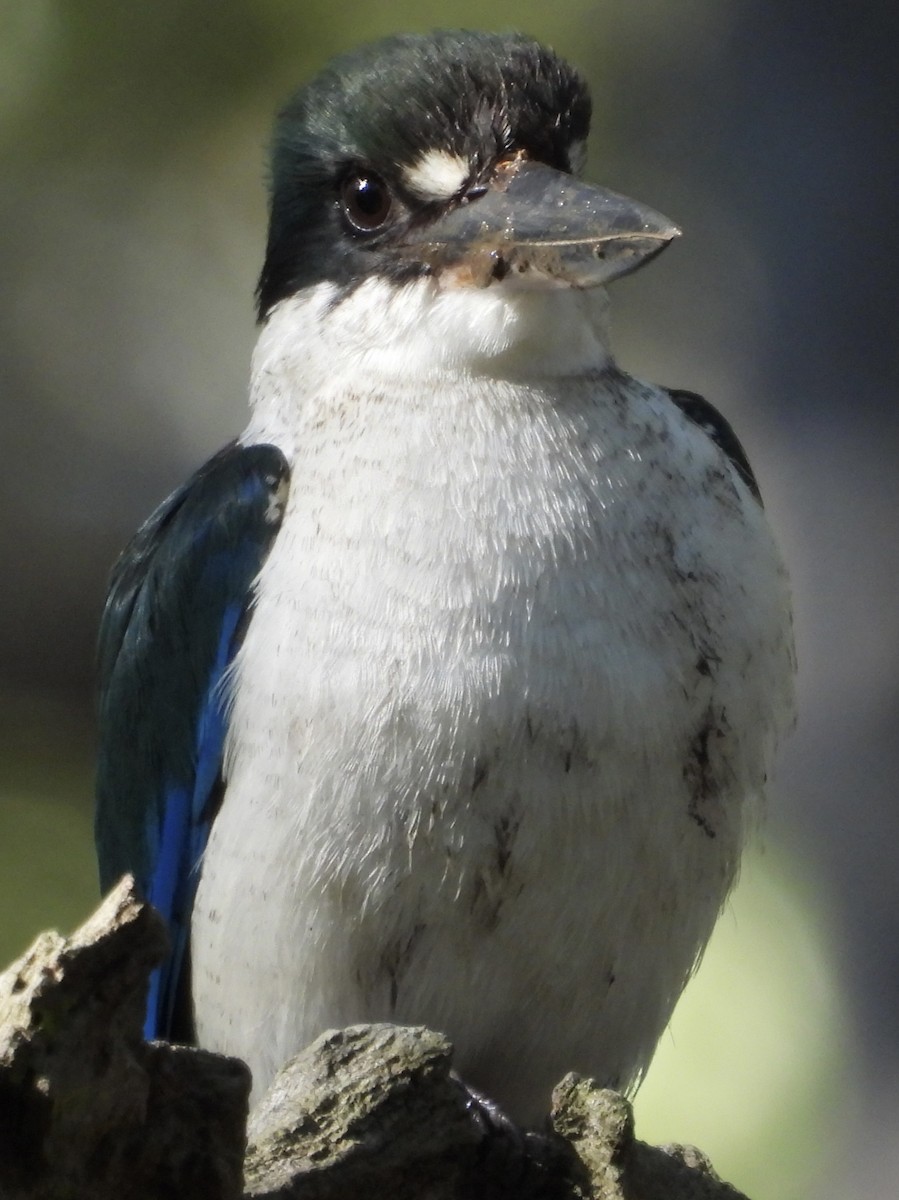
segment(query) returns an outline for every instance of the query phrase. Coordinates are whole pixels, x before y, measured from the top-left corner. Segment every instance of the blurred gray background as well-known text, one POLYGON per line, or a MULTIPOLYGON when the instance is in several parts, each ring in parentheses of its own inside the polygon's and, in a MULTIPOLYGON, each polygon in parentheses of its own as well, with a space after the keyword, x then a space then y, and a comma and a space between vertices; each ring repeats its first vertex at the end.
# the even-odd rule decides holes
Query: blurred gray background
POLYGON ((96 900, 90 834, 94 640, 109 568, 127 538, 166 492, 244 425, 247 369, 255 334, 251 298, 265 238, 264 154, 273 109, 332 54, 384 33, 447 26, 526 29, 579 64, 594 88, 595 118, 588 175, 655 206, 681 223, 686 236, 649 269, 613 288, 617 354, 634 374, 704 393, 727 414, 745 442, 793 573, 801 680, 801 723, 785 753, 746 896, 722 922, 728 945, 700 974, 703 1036, 669 1038, 680 1057, 645 1089, 668 1098, 644 1120, 663 1141, 691 1138, 703 1111, 727 1113, 703 1144, 722 1171, 755 1197, 895 1197, 899 1191, 899 741, 897 373, 898 7, 890 1, 650 0, 384 3, 342 7, 313 0, 0 0, 0 447, 0 554, 0 952, 11 959, 42 926, 72 927, 96 900), (751 1094, 741 1091, 724 1040, 759 1072, 751 1094))

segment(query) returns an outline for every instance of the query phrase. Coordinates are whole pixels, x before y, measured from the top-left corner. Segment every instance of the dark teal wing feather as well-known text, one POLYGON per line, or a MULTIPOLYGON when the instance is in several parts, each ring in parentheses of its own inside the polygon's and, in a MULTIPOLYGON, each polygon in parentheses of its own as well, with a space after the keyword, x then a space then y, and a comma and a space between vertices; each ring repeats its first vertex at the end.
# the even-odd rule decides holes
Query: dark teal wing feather
POLYGON ((99 756, 95 829, 102 889, 107 890, 124 872, 132 872, 148 900, 163 914, 170 926, 173 952, 151 980, 146 1029, 148 1037, 184 1035, 175 1010, 188 953, 188 931, 200 860, 220 799, 222 760, 228 720, 228 670, 251 614, 254 582, 279 529, 289 474, 285 457, 274 446, 230 444, 162 504, 133 538, 114 569, 100 632, 99 756))

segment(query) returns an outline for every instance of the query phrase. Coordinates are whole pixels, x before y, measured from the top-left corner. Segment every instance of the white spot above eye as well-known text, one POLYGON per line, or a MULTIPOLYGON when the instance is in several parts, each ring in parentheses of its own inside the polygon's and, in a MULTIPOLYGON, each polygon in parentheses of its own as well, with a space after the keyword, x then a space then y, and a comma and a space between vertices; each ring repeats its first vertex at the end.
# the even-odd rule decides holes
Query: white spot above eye
POLYGON ((431 201, 445 201, 457 194, 463 187, 469 178, 470 166, 466 159, 445 150, 436 148, 426 151, 413 165, 403 168, 403 180, 407 187, 423 199, 431 201))

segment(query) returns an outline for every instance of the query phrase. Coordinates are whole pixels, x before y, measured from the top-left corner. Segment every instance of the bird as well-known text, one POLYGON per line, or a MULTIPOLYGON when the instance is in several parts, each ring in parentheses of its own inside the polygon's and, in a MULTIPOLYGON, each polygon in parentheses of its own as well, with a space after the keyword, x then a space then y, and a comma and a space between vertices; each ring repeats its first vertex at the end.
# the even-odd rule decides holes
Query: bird
POLYGON ((248 427, 168 498, 139 530, 115 566, 100 630, 96 834, 102 887, 129 871, 169 924, 172 951, 150 981, 146 1033, 237 1056, 249 1065, 257 1098, 286 1061, 326 1030, 368 1022, 429 1025, 451 1037, 460 1078, 523 1126, 539 1123, 557 1079, 571 1069, 628 1092, 638 1085, 736 879, 743 845, 757 820, 778 745, 793 723, 794 658, 789 580, 744 449, 726 419, 699 394, 639 381, 617 364, 610 346, 607 284, 650 262, 680 231, 653 208, 583 179, 592 103, 584 77, 555 52, 525 35, 448 30, 387 38, 338 57, 284 105, 273 129, 268 237, 257 291, 259 334, 251 364, 248 427))

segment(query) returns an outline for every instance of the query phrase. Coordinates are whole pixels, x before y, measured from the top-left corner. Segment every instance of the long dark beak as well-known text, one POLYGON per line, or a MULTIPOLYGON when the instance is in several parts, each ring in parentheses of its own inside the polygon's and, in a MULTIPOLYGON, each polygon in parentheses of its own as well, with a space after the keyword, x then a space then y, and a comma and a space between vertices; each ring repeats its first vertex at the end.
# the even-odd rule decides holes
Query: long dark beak
POLYGON ((403 241, 403 250, 429 266, 436 273, 449 268, 465 283, 482 286, 517 273, 527 285, 594 287, 633 271, 664 249, 681 232, 670 220, 641 203, 536 162, 520 159, 501 165, 487 190, 427 224, 410 230, 403 241))

